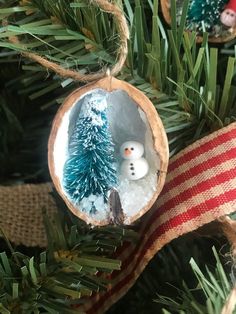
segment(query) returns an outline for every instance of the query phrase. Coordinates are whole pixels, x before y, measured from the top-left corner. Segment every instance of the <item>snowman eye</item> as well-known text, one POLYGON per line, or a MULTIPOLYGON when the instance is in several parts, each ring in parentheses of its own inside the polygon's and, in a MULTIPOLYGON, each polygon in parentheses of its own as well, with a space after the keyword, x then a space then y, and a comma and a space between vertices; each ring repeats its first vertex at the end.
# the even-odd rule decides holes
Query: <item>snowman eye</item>
POLYGON ((133 146, 132 148, 131 146, 131 150, 134 150, 133 146))
POLYGON ((129 148, 125 148, 125 151, 129 150, 127 149, 129 148))

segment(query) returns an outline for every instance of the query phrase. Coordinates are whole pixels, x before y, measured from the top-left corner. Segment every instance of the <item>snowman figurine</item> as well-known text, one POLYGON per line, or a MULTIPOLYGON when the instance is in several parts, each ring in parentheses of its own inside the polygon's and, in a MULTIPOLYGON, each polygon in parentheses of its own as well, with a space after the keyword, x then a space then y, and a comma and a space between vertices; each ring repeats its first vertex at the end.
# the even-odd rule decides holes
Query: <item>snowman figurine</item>
POLYGON ((149 166, 146 160, 143 156, 144 152, 144 145, 136 141, 128 141, 124 143, 123 143, 121 147, 120 148, 120 153, 123 159, 126 159, 122 162, 121 167, 121 172, 123 176, 130 180, 138 180, 142 178, 148 173, 149 167, 149 166))

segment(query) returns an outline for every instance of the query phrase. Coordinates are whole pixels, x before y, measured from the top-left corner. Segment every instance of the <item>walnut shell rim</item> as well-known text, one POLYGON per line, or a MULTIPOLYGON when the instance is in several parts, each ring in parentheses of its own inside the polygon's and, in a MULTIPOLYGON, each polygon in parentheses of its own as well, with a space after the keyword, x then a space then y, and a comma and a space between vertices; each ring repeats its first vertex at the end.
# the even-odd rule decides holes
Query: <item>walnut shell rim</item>
POLYGON ((150 100, 139 90, 128 83, 109 76, 97 81, 77 89, 69 95, 59 109, 54 119, 48 143, 48 161, 50 174, 57 191, 73 214, 86 222, 86 223, 99 226, 108 225, 109 223, 108 219, 101 220, 97 220, 83 212, 70 201, 65 194, 59 178, 55 173, 54 156, 54 146, 57 133, 62 121, 64 114, 70 110, 78 99, 88 92, 94 89, 101 88, 108 92, 111 92, 117 90, 124 90, 128 95, 145 114, 152 133, 152 139, 154 150, 159 154, 160 160, 160 174, 157 178, 156 186, 156 190, 153 194, 151 200, 136 214, 130 217, 130 225, 147 212, 154 203, 161 191, 164 185, 168 165, 169 155, 168 140, 161 120, 156 110, 150 100))

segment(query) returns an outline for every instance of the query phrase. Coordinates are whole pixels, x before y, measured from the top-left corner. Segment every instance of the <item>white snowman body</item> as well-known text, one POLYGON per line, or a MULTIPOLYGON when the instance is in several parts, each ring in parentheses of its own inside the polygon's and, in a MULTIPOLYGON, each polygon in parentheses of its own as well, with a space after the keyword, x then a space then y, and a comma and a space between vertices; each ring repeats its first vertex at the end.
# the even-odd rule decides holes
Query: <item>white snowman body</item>
POLYGON ((123 143, 120 149, 120 153, 122 157, 122 158, 126 159, 122 162, 121 167, 121 172, 123 176, 130 180, 138 180, 142 178, 148 173, 149 167, 147 160, 143 157, 142 157, 144 153, 144 148, 143 144, 140 143, 135 141, 128 141, 124 143, 123 143))

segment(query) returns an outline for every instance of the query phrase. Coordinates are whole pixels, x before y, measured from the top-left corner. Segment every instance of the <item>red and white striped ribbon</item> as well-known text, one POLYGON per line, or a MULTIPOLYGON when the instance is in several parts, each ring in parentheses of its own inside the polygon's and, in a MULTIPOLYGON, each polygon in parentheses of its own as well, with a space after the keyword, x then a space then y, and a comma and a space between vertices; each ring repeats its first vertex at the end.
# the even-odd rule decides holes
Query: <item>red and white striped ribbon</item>
POLYGON ((122 267, 121 271, 116 271, 111 274, 111 283, 107 291, 94 294, 82 308, 88 314, 103 313, 114 303, 126 293, 136 280, 151 259, 163 246, 179 236, 191 231, 195 230, 199 227, 229 213, 236 211, 236 123, 233 123, 228 126, 196 142, 179 153, 170 160, 167 178, 165 186, 160 196, 155 204, 149 212, 143 217, 139 226, 140 241, 136 244, 125 244, 117 250, 116 257, 122 261, 122 267))

